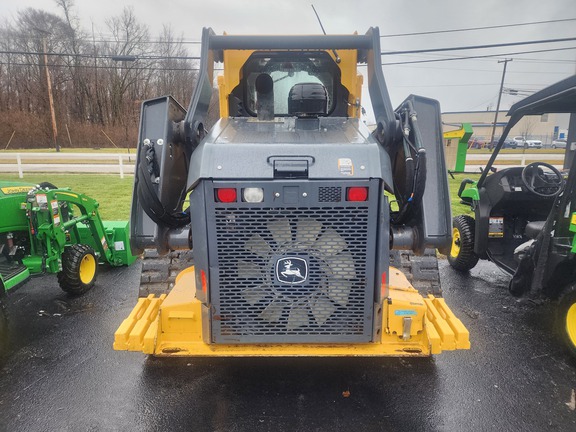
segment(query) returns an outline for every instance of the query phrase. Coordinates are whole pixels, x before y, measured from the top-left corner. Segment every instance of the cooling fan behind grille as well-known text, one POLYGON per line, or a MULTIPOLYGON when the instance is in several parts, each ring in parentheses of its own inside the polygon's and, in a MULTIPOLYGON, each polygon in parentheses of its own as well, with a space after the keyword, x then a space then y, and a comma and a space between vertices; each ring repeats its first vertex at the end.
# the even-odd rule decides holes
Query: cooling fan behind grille
POLYGON ((347 250, 347 242, 334 228, 325 226, 318 220, 311 218, 302 218, 292 222, 286 218, 272 220, 266 224, 267 232, 252 235, 246 240, 244 248, 255 257, 252 261, 238 260, 238 277, 246 280, 247 287, 243 289, 241 295, 246 302, 259 310, 258 320, 285 326, 286 330, 294 330, 305 326, 324 325, 338 309, 346 307, 349 303, 353 280, 357 276, 353 257, 347 250), (290 268, 296 260, 308 263, 305 279, 300 271, 290 268), (279 274, 286 275, 285 281, 279 280, 279 274))

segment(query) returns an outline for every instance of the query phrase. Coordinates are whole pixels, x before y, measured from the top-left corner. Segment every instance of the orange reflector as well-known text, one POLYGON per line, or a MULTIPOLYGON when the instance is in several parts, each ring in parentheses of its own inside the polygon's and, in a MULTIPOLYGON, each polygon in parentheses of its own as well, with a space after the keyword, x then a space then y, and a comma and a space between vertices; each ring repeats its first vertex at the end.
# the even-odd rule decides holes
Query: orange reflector
POLYGON ((381 291, 384 295, 387 289, 387 272, 383 272, 381 278, 381 291))
POLYGON ((207 294, 207 281, 206 274, 204 270, 201 270, 201 279, 202 289, 203 293, 207 294))
POLYGON ((368 196, 368 188, 364 187, 349 187, 351 188, 347 188, 347 201, 351 201, 355 202, 366 201, 368 196))
POLYGON ((238 201, 237 200, 237 192, 235 188, 219 188, 216 195, 219 202, 229 203, 238 201))

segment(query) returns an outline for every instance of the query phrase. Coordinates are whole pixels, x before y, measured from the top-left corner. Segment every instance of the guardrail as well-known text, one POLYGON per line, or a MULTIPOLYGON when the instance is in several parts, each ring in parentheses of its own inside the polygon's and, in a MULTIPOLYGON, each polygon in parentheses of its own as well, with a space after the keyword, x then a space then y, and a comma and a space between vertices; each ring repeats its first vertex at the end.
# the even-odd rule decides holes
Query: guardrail
POLYGON ((132 154, 106 153, 34 153, 30 152, 16 153, 0 153, 0 172, 18 172, 20 178, 24 178, 24 172, 48 172, 71 173, 118 173, 120 178, 124 178, 125 174, 133 174, 136 155, 132 154), (104 161, 109 161, 112 163, 101 163, 104 161), (26 160, 31 161, 26 164, 26 160))

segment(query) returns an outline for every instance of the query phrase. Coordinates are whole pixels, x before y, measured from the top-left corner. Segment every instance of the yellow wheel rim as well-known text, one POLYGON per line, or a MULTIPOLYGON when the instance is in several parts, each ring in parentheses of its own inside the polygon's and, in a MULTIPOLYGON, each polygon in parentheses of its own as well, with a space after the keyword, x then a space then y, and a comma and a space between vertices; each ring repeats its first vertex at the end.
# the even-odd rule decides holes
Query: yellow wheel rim
POLYGON ((453 232, 452 233, 453 239, 450 253, 450 257, 457 258, 460 252, 461 246, 461 239, 459 231, 457 228, 453 228, 453 232))
POLYGON ((81 282, 85 284, 89 284, 93 279, 95 274, 96 268, 96 261, 93 255, 87 253, 82 259, 80 266, 79 274, 81 282))
POLYGON ((576 303, 573 303, 568 310, 566 316, 566 331, 572 345, 576 347, 576 303))

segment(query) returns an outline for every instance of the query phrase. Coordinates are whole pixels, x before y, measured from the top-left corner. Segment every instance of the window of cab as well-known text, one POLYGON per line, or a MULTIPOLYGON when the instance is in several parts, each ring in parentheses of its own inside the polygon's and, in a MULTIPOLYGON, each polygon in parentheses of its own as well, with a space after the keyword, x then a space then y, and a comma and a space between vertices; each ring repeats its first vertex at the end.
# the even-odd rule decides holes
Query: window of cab
POLYGON ((249 114, 255 116, 257 111, 256 106, 257 97, 256 80, 260 74, 268 74, 273 80, 274 116, 290 116, 294 114, 290 112, 289 105, 290 91, 300 84, 318 83, 325 87, 327 98, 326 116, 334 109, 337 84, 340 78, 339 68, 329 54, 325 52, 301 52, 269 53, 261 52, 252 54, 243 67, 243 75, 246 82, 245 95, 245 105, 249 114))

